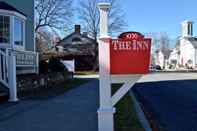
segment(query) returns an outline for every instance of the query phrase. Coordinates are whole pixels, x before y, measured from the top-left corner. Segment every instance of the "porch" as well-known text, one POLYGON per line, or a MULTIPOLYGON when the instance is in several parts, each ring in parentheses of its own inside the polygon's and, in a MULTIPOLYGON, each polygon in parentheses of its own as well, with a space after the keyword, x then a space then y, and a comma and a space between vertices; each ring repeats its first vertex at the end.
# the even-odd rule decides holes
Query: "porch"
POLYGON ((1 94, 5 96, 8 95, 8 91, 9 93, 9 97, 10 101, 17 101, 17 93, 16 80, 17 74, 37 73, 38 73, 38 53, 29 51, 18 51, 10 49, 4 48, 0 48, 0 84, 3 86, 0 86, 1 94))
POLYGON ((30 27, 28 22, 34 20, 28 16, 24 13, 20 11, 6 2, 1 1, 0 4, 0 84, 8 90, 9 94, 9 100, 12 101, 17 101, 17 93, 16 80, 16 76, 17 74, 38 73, 38 53, 35 52, 35 48, 34 37, 29 37, 29 32, 30 27), (31 48, 29 48, 29 45, 31 45, 31 48))

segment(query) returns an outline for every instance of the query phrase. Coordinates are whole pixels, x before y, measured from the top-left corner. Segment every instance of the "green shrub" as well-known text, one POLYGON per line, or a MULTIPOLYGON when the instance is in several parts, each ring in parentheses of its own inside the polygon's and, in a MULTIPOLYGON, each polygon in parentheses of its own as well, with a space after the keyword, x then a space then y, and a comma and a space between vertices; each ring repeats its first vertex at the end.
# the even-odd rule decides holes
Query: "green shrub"
POLYGON ((40 61, 39 64, 39 73, 47 73, 48 71, 48 63, 45 61, 40 61))
POLYGON ((49 60, 48 67, 49 71, 52 72, 60 72, 65 71, 63 72, 68 71, 66 67, 65 67, 63 63, 61 63, 60 59, 56 58, 52 58, 49 60))

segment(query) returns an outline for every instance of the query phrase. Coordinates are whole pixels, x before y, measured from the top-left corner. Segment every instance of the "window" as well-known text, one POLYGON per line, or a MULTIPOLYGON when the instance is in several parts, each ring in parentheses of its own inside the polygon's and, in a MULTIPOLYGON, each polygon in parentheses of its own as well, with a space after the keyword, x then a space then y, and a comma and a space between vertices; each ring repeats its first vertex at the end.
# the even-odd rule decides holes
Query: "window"
POLYGON ((187 29, 188 33, 187 31, 188 35, 190 35, 190 24, 186 25, 189 27, 187 27, 188 31, 187 29))
POLYGON ((72 42, 81 42, 81 39, 77 37, 76 37, 72 39, 72 42))
POLYGON ((193 34, 193 30, 192 23, 188 23, 188 28, 187 26, 188 30, 188 35, 192 36, 193 34))
POLYGON ((23 34, 24 36, 23 31, 23 21, 17 18, 15 18, 14 21, 14 44, 17 46, 23 46, 23 36, 24 38, 23 34))
POLYGON ((0 15, 0 43, 6 43, 6 44, 10 42, 10 18, 11 17, 7 16, 0 15))

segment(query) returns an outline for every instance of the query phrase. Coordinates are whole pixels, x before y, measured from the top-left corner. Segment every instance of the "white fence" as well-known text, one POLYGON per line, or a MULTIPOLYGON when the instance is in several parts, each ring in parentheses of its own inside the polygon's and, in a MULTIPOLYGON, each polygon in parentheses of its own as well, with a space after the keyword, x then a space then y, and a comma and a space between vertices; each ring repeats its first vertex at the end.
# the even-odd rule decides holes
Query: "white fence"
POLYGON ((39 73, 39 54, 35 52, 29 51, 15 51, 16 60, 17 74, 21 74, 34 73, 39 73))
POLYGON ((75 72, 75 60, 61 60, 61 61, 68 70, 70 72, 76 73, 75 72))
POLYGON ((33 67, 38 65, 38 53, 30 51, 15 51, 16 59, 16 66, 19 67, 33 67))

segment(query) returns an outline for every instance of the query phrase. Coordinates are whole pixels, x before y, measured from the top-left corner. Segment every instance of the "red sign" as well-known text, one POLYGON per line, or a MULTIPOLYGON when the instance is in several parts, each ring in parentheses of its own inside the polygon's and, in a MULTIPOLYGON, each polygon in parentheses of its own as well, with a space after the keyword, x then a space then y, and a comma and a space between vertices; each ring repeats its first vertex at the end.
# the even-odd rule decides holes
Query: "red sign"
POLYGON ((110 42, 110 73, 113 74, 144 74, 149 72, 150 57, 151 45, 151 39, 143 38, 145 37, 141 34, 137 32, 125 32, 127 33, 123 33, 117 38, 119 39, 112 39, 110 42))

